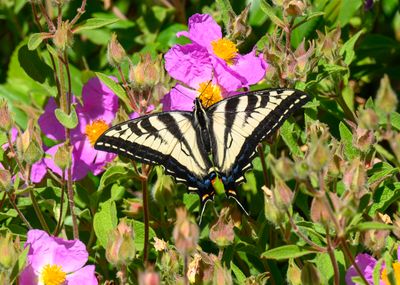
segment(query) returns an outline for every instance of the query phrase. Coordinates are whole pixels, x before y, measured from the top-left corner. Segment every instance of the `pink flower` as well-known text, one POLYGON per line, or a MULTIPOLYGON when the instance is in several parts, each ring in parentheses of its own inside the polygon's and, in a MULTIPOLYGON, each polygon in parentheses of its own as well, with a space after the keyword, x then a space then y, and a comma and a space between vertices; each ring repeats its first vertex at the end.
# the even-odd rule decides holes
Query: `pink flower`
POLYGON ((61 285, 83 284, 91 285, 98 284, 95 274, 95 265, 85 265, 88 259, 88 253, 84 244, 78 240, 63 240, 65 239, 49 236, 46 232, 39 230, 29 230, 27 236, 27 240, 24 247, 30 246, 27 261, 27 265, 19 277, 20 284, 26 285, 47 284, 61 285))
MULTIPOLYGON (((118 109, 118 97, 105 85, 97 78, 91 78, 84 86, 82 92, 82 104, 76 102, 76 110, 78 117, 78 124, 76 128, 71 131, 71 144, 73 145, 72 156, 72 172, 73 180, 79 180, 85 177, 90 170, 96 176, 104 170, 104 166, 115 158, 115 154, 98 151, 93 148, 94 143, 103 132, 110 127, 113 120, 118 109)), ((55 117, 54 112, 57 106, 53 98, 50 98, 45 108, 45 111, 39 119, 39 124, 44 134, 48 137, 55 140, 65 140, 65 133, 64 128, 55 117)), ((61 169, 49 158, 45 158, 46 165, 54 172, 61 175, 61 169)), ((46 153, 53 157, 61 143, 48 149, 46 153)), ((73 97, 73 103, 78 101, 73 97)))
MULTIPOLYGON (((377 264, 377 260, 369 254, 358 254, 355 259, 355 263, 357 264, 364 276, 367 282, 372 285, 374 284, 373 277, 373 272, 377 264)), ((398 261, 393 263, 392 265, 396 282, 396 284, 400 284, 400 245, 397 250, 397 255, 398 261)), ((352 281, 352 278, 359 276, 354 266, 353 265, 349 267, 346 273, 345 279, 347 285, 355 285, 356 283, 352 281)), ((390 285, 390 283, 387 276, 387 272, 385 264, 383 264, 380 270, 380 274, 379 285, 390 285)))
MULTIPOLYGON (((185 45, 175 45, 165 54, 165 68, 172 77, 184 83, 193 89, 198 90, 201 84, 207 83, 212 79, 212 84, 220 88, 223 95, 227 96, 241 88, 249 86, 258 82, 264 77, 267 66, 267 64, 261 55, 257 56, 254 50, 245 55, 240 55, 235 44, 226 38, 223 38, 220 26, 214 21, 210 15, 204 14, 196 14, 189 18, 189 30, 177 33, 177 36, 187 36, 193 43, 185 45)), ((174 104, 173 99, 176 95, 171 95, 172 103, 171 107, 174 108, 174 104)), ((184 86, 177 86, 177 89, 182 89, 184 86)), ((187 105, 183 103, 186 109, 188 109, 187 105)))

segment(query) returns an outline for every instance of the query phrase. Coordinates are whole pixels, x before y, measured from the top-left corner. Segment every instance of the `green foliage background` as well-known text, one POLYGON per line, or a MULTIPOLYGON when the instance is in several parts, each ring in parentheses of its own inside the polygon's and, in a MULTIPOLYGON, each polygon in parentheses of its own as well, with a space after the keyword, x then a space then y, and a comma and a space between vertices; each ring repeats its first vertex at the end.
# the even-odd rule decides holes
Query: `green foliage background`
MULTIPOLYGON (((235 205, 222 199, 206 210, 200 229, 198 253, 219 257, 211 262, 224 269, 231 278, 224 276, 226 283, 313 284, 309 278, 323 284, 343 283, 346 270, 352 263, 351 256, 367 251, 388 264, 395 258, 400 229, 398 214, 400 191, 400 119, 396 97, 400 89, 400 16, 398 0, 379 0, 367 11, 362 0, 311 0, 301 15, 296 17, 285 14, 285 1, 231 1, 233 11, 238 15, 251 3, 247 24, 253 29, 240 47, 241 54, 256 46, 259 52, 263 52, 270 67, 266 79, 253 88, 274 87, 294 87, 307 91, 313 99, 304 109, 304 124, 299 114, 283 125, 279 135, 260 149, 261 156, 253 161, 254 170, 246 174, 247 182, 239 187, 240 199, 251 214, 247 218, 235 205), (210 239, 210 229, 218 217, 212 207, 218 212, 229 205, 235 218, 234 238, 226 247, 220 247, 210 239), (333 212, 322 218, 320 200, 327 201, 333 212), (289 23, 293 28, 289 45, 284 29, 289 23), (281 202, 285 194, 295 193, 289 205, 281 202), (264 183, 272 190, 273 199, 262 190, 264 183), (377 213, 390 217, 392 223, 384 223, 377 213), (300 63, 300 59, 311 47, 313 52, 300 63), (393 102, 389 112, 384 102, 393 102), (304 40, 305 50, 298 49, 304 40), (296 68, 288 72, 291 62, 296 68), (266 172, 270 180, 265 183, 266 172)), ((117 0, 107 7, 108 1, 88 1, 86 11, 78 21, 71 46, 67 51, 72 79, 72 92, 79 97, 87 80, 97 72, 118 77, 120 73, 107 62, 107 45, 114 32, 134 64, 140 61, 140 56, 148 52, 155 58, 177 43, 187 43, 187 39, 175 37, 176 32, 187 29, 187 20, 193 13, 208 13, 229 32, 227 24, 230 6, 228 1, 137 1, 117 0)), ((36 123, 49 97, 57 97, 57 92, 49 54, 54 50, 53 42, 43 43, 33 17, 30 3, 24 0, 0 0, 0 97, 7 99, 16 124, 24 131, 30 118, 36 123)), ((138 272, 151 268, 143 265, 144 231, 142 212, 131 214, 127 206, 133 201, 141 204, 141 183, 128 161, 121 159, 110 165, 101 176, 90 175, 74 184, 76 211, 79 222, 79 237, 89 247, 90 263, 95 264, 102 282, 115 279, 119 268, 108 263, 105 254, 110 233, 121 219, 129 213, 135 235, 136 256, 128 265, 128 283, 137 283, 138 272)), ((176 217, 175 208, 183 204, 192 215, 197 215, 199 208, 198 196, 187 194, 184 186, 175 184, 155 166, 148 181, 150 200, 150 234, 151 242, 149 259, 166 284, 173 284, 183 276, 184 260, 175 249, 172 234, 176 217), (169 242, 169 252, 157 252, 152 245, 155 236, 169 242), (176 254, 177 267, 165 256, 176 254)), ((56 227, 62 187, 49 175, 32 189, 51 231, 56 227)), ((28 231, 2 189, 0 215, 1 232, 10 232, 24 240, 28 231)), ((34 228, 42 227, 22 182, 12 185, 17 204, 34 228)), ((62 7, 63 19, 73 19, 81 1, 71 1, 62 7)), ((64 237, 72 238, 72 220, 64 199, 64 237)), ((0 149, 1 163, 10 163, 17 173, 19 168, 7 157, 7 153, 0 149)), ((163 84, 167 91, 173 84, 168 77, 163 84)), ((124 73, 128 73, 129 66, 126 61, 121 67, 124 73)), ((50 146, 55 143, 41 136, 45 145, 50 146)), ((7 141, 3 132, 0 136, 0 145, 7 141)), ((56 16, 56 8, 51 7, 49 13, 56 16)), ((202 269, 207 268, 204 256, 202 269)))

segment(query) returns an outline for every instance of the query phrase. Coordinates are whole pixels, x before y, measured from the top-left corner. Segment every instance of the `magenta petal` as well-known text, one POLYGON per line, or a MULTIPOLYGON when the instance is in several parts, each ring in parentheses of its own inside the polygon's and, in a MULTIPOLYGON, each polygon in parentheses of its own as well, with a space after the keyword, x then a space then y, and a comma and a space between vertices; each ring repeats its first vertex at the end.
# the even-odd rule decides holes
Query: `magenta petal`
MULTIPOLYGON (((148 105, 146 112, 144 113, 148 114, 152 112, 155 108, 155 106, 154 105, 150 105, 149 107, 148 105)), ((130 114, 129 117, 131 119, 135 119, 139 117, 139 113, 135 112, 134 112, 130 114)))
POLYGON ((193 42, 206 47, 209 52, 212 52, 211 42, 222 38, 222 33, 221 28, 210 15, 206 14, 195 14, 190 17, 188 21, 189 37, 193 42))
POLYGON ((71 274, 67 275, 66 279, 68 285, 82 284, 89 285, 97 285, 98 283, 97 279, 95 275, 95 266, 93 265, 88 265, 71 274))
POLYGON ((43 178, 46 174, 47 170, 46 165, 43 160, 40 160, 40 161, 33 164, 31 169, 30 178, 33 183, 37 183, 41 182, 43 178))
POLYGON ((79 240, 65 240, 61 238, 53 238, 55 243, 58 244, 54 247, 53 256, 53 263, 62 266, 63 271, 70 273, 74 272, 78 270, 84 266, 88 259, 88 253, 84 244, 79 240))
MULTIPOLYGON (((375 266, 377 262, 375 258, 374 258, 368 254, 358 254, 355 259, 356 264, 359 266, 369 284, 373 284, 373 271, 375 266)), ((352 281, 352 277, 358 276, 358 274, 354 266, 352 266, 347 270, 345 278, 346 282, 347 285, 355 285, 357 284, 352 281)))
POLYGON ((195 44, 189 44, 185 45, 174 45, 165 55, 165 68, 172 77, 192 87, 197 88, 199 83, 208 81, 212 79, 212 66, 209 54, 205 48, 195 44))
MULTIPOLYGON (((82 92, 83 108, 84 113, 93 120, 96 119, 102 119, 106 120, 107 117, 112 116, 111 120, 107 119, 109 123, 114 117, 118 109, 118 98, 111 89, 110 89, 96 77, 89 80, 84 86, 82 92)), ((113 77, 112 79, 116 81, 113 77)))
POLYGON ((49 98, 48 102, 45 107, 44 113, 40 116, 38 122, 40 127, 42 131, 48 138, 56 140, 64 140, 65 138, 65 128, 59 122, 56 118, 54 112, 57 107, 55 100, 52 96, 51 98, 49 98))
POLYGON ((187 88, 181 85, 177 84, 174 88, 172 88, 170 92, 165 95, 162 100, 163 107, 163 111, 172 111, 176 110, 185 111, 192 111, 194 105, 193 103, 196 97, 198 92, 187 88))
POLYGON ((24 285, 37 285, 38 283, 38 278, 33 269, 31 265, 27 265, 20 275, 19 278, 19 284, 24 285))
POLYGON ((214 75, 219 86, 221 86, 225 91, 229 92, 233 92, 240 88, 247 85, 246 84, 246 79, 233 71, 225 62, 217 58, 213 58, 214 74, 214 75))
POLYGON ((241 76, 245 78, 247 82, 247 86, 254 84, 262 80, 265 75, 266 69, 268 65, 263 58, 262 53, 259 57, 255 55, 255 50, 243 56, 238 54, 236 61, 234 65, 230 66, 231 69, 241 76))
POLYGON ((97 151, 95 162, 90 165, 89 166, 91 172, 95 175, 97 175, 105 171, 105 167, 107 164, 108 163, 115 159, 115 157, 118 155, 111 153, 109 153, 101 151, 97 151))

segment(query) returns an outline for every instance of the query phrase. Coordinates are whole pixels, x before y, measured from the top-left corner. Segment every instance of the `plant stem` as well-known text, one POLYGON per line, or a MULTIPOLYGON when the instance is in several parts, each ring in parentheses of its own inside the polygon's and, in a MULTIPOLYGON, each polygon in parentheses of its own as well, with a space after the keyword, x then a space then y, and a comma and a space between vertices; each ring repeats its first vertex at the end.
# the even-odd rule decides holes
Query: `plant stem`
POLYGON ((82 0, 82 2, 81 7, 77 9, 77 13, 76 15, 70 23, 71 26, 74 25, 85 12, 86 2, 86 0, 82 0))
MULTIPOLYGON (((53 234, 54 236, 58 236, 59 233, 61 229, 62 221, 63 208, 65 192, 65 185, 63 184, 61 184, 61 189, 60 206, 60 212, 56 227, 53 234)), ((65 180, 63 176, 63 181, 65 180)), ((64 172, 63 175, 64 177, 64 172)))
POLYGON ((149 235, 149 215, 148 194, 148 189, 147 184, 148 180, 148 173, 144 170, 146 167, 146 165, 142 164, 142 176, 146 176, 142 178, 142 193, 143 199, 144 219, 144 248, 143 259, 145 266, 147 266, 148 260, 148 255, 149 235))
POLYGON ((266 187, 270 187, 270 183, 269 182, 267 169, 266 162, 265 158, 262 144, 258 144, 257 148, 261 162, 263 173, 264 179, 264 183, 266 187))
POLYGON ((339 285, 340 283, 340 274, 337 261, 334 253, 334 249, 332 246, 331 240, 329 232, 329 228, 327 226, 326 230, 327 246, 328 244, 327 249, 329 256, 330 257, 334 272, 334 283, 335 285, 339 285))
POLYGON ((365 277, 363 273, 356 262, 355 261, 348 247, 345 239, 341 237, 340 242, 341 240, 342 249, 344 253, 349 259, 356 270, 358 274, 361 278, 363 282, 365 285, 369 285, 369 284, 365 277))
POLYGON ((13 207, 17 212, 20 217, 27 226, 29 230, 33 229, 31 225, 20 210, 19 209, 12 197, 10 193, 8 192, 6 192, 9 198, 9 200, 13 207))
POLYGON ((41 211, 35 196, 31 188, 29 191, 29 193, 32 203, 34 210, 39 220, 42 227, 45 231, 49 233, 50 231, 48 226, 41 211))

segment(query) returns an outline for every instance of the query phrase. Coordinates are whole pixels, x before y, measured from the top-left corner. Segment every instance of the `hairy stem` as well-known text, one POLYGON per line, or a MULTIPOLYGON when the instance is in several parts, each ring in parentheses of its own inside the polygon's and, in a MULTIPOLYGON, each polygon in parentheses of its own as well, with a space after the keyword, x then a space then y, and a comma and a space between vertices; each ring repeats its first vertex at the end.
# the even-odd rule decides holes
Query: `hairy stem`
POLYGON ((20 217, 27 226, 29 230, 33 229, 31 225, 20 210, 19 209, 14 200, 12 196, 9 192, 6 192, 9 198, 9 200, 13 207, 17 212, 20 217))
POLYGON ((144 248, 143 259, 145 266, 147 266, 148 260, 148 255, 149 235, 149 215, 148 194, 148 184, 147 186, 148 180, 148 174, 145 170, 146 166, 142 164, 142 176, 146 176, 142 178, 142 193, 143 199, 144 219, 144 248))
POLYGON ((365 285, 369 285, 369 284, 360 268, 359 267, 352 255, 345 239, 341 237, 341 241, 342 249, 344 253, 348 258, 356 270, 358 274, 361 278, 363 282, 365 285))

